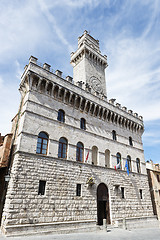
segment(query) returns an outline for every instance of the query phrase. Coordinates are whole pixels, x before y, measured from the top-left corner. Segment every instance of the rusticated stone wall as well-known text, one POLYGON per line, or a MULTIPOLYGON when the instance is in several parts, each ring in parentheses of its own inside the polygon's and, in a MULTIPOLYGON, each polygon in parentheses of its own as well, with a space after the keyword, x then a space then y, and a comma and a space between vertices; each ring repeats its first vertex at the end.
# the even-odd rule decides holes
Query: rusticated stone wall
POLYGON ((3 215, 3 230, 7 226, 11 225, 43 223, 50 223, 64 221, 93 220, 97 220, 97 188, 100 183, 105 183, 109 190, 110 212, 112 224, 117 219, 124 217, 127 218, 136 217, 153 216, 153 212, 148 185, 147 175, 132 173, 128 176, 126 172, 122 170, 116 171, 114 169, 97 166, 93 166, 86 164, 43 156, 38 156, 34 154, 23 153, 18 153, 16 154, 13 166, 7 194, 6 202, 3 215), (46 180, 46 186, 45 195, 38 195, 39 180, 46 180), (82 196, 76 196, 76 184, 82 184, 82 196), (92 176, 96 183, 91 187, 86 184, 87 178, 92 176), (122 200, 120 188, 124 186, 125 198, 122 200), (143 195, 143 199, 140 200, 139 189, 142 189, 143 195))

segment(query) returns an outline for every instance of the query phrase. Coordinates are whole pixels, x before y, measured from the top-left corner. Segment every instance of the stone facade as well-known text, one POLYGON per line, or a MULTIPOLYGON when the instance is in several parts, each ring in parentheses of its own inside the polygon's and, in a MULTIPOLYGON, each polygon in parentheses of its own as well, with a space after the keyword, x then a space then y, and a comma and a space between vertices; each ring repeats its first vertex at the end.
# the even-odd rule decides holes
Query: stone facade
POLYGON ((23 74, 20 86, 20 90, 22 97, 18 116, 18 124, 15 135, 13 160, 11 172, 11 179, 9 183, 3 214, 2 225, 2 231, 6 234, 12 234, 25 231, 35 231, 39 229, 46 231, 53 231, 65 224, 76 228, 81 224, 85 226, 98 223, 100 226, 102 218, 107 218, 108 223, 114 224, 123 219, 153 218, 153 210, 150 196, 142 143, 142 136, 144 129, 142 117, 117 103, 113 99, 107 100, 105 77, 105 69, 107 65, 107 57, 101 55, 99 48, 99 42, 92 37, 86 31, 79 39, 77 52, 71 54, 71 62, 74 67, 74 78, 68 76, 64 79, 60 70, 53 72, 48 63, 39 64, 36 57, 31 56, 23 74), (129 176, 126 171, 126 157, 130 166, 129 176), (93 185, 89 184, 88 178, 92 180, 93 185), (61 141, 62 137, 65 143, 61 141))
POLYGON ((150 162, 147 162, 146 165, 148 175, 150 190, 151 196, 154 212, 155 215, 157 215, 159 220, 160 220, 160 165, 158 164, 154 164, 150 159, 150 162))

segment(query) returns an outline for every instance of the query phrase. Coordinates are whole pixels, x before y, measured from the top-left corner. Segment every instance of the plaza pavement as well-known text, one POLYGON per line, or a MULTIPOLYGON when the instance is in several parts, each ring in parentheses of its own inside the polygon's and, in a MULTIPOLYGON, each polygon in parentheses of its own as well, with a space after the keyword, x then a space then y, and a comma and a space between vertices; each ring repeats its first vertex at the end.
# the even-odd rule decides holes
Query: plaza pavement
POLYGON ((94 232, 73 233, 69 234, 50 234, 42 235, 44 234, 26 236, 12 237, 8 237, 2 236, 0 233, 0 240, 160 240, 160 228, 150 228, 148 229, 144 228, 142 229, 134 229, 130 230, 118 229, 113 229, 109 230, 106 232, 105 230, 101 230, 94 232))

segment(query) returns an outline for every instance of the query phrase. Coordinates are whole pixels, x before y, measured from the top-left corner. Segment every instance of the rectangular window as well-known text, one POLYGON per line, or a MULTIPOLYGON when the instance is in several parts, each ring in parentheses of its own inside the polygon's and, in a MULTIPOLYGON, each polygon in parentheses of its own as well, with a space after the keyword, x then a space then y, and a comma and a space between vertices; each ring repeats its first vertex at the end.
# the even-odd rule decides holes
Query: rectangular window
POLYGON ((124 187, 121 187, 121 195, 124 200, 124 187))
POLYGON ((76 196, 81 196, 81 184, 77 184, 76 191, 76 196))
POLYGON ((46 181, 44 181, 40 180, 39 182, 39 186, 38 195, 44 195, 45 193, 45 191, 46 181))
POLYGON ((142 189, 139 190, 140 195, 140 199, 144 198, 143 197, 142 193, 142 189))
POLYGON ((157 181, 160 182, 160 178, 158 174, 157 177, 157 181))

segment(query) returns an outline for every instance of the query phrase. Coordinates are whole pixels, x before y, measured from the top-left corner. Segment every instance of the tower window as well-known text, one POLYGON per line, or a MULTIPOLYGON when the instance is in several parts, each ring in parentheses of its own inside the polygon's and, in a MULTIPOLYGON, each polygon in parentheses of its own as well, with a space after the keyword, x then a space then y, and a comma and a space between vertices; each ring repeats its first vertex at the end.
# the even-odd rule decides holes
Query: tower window
POLYGON ((86 120, 83 118, 81 118, 80 121, 80 127, 81 129, 86 130, 86 120))
POLYGON ((119 164, 121 160, 121 154, 119 153, 116 154, 117 160, 117 164, 119 164))
POLYGON ((114 129, 112 132, 112 137, 115 142, 117 140, 116 131, 114 129))
POLYGON ((128 154, 127 159, 127 160, 129 172, 131 171, 131 158, 128 154))
POLYGON ((58 158, 61 158, 66 159, 67 157, 67 140, 66 139, 62 137, 61 139, 60 137, 59 143, 58 154, 58 158))
POLYGON ((92 149, 92 163, 93 165, 97 165, 98 163, 98 148, 95 146, 93 146, 92 149))
POLYGON ((160 178, 158 174, 157 175, 157 181, 160 182, 160 178))
POLYGON ((45 191, 46 181, 44 181, 40 180, 39 182, 39 186, 38 195, 44 195, 45 193, 45 191))
POLYGON ((77 143, 76 154, 76 161, 83 162, 84 149, 84 145, 80 142, 77 143))
POLYGON ((105 152, 105 167, 110 167, 110 150, 106 149, 105 152))
POLYGON ((124 198, 124 187, 121 187, 121 196, 123 200, 124 198))
POLYGON ((143 197, 142 193, 142 189, 139 190, 140 195, 140 199, 144 198, 143 197))
POLYGON ((76 196, 81 196, 81 184, 77 184, 76 189, 76 196))
POLYGON ((132 146, 133 146, 133 144, 132 137, 129 137, 129 145, 132 146))
POLYGON ((137 168, 137 172, 140 173, 140 161, 137 157, 136 162, 137 168))
POLYGON ((64 123, 65 121, 65 113, 61 108, 58 112, 58 115, 57 120, 64 123))
POLYGON ((46 155, 47 153, 48 139, 48 135, 44 132, 40 132, 38 136, 37 145, 36 153, 41 154, 42 154, 46 155))

